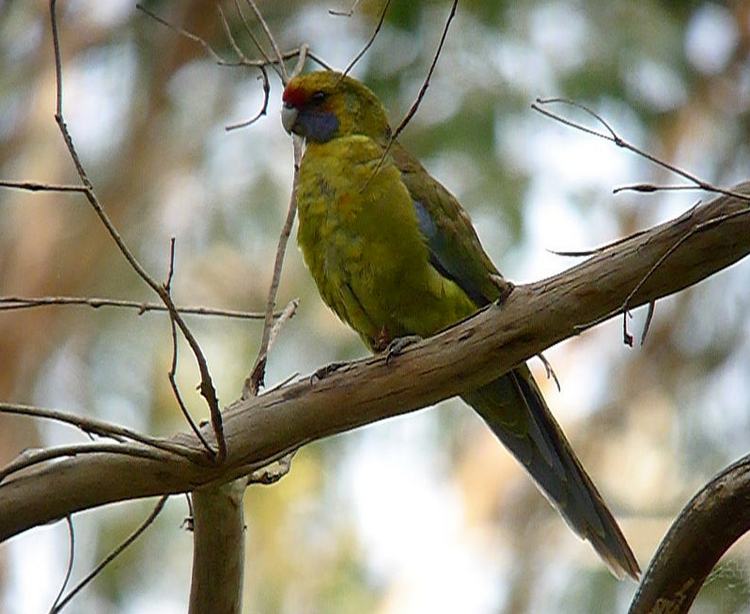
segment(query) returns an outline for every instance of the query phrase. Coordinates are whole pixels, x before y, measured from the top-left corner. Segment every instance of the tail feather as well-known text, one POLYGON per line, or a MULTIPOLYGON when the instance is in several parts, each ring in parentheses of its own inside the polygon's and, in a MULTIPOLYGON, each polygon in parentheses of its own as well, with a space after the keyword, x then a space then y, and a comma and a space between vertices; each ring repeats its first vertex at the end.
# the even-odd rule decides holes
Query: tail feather
POLYGON ((463 399, 479 413, 498 438, 524 466, 542 491, 576 533, 591 544, 618 579, 627 575, 637 580, 641 570, 624 536, 591 479, 587 474, 548 408, 528 368, 524 365, 478 389, 462 395, 463 399))

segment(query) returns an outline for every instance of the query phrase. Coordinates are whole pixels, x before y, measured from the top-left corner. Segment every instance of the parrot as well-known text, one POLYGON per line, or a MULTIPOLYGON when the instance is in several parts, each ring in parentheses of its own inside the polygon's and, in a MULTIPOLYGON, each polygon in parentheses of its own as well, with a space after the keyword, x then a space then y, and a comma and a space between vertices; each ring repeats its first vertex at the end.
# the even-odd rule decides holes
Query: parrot
MULTIPOLYGON (((336 71, 322 70, 293 76, 282 92, 282 125, 287 132, 305 139, 295 190, 299 221, 297 239, 305 262, 325 303, 375 352, 387 351, 401 339, 426 338, 463 320, 485 306, 503 299, 503 278, 483 248, 468 215, 456 198, 419 163, 393 136, 384 105, 364 83, 336 71)), ((487 384, 461 393, 461 398, 479 414, 495 435, 528 472, 537 486, 581 538, 588 541, 615 576, 637 579, 641 569, 615 519, 549 409, 526 363, 487 384)))

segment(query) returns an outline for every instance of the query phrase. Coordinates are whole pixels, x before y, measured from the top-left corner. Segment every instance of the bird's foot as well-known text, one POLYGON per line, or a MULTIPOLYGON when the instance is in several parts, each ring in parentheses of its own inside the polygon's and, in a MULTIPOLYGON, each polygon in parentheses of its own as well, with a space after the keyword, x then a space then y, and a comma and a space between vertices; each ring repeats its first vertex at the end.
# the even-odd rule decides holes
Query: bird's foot
POLYGON ((496 305, 500 306, 506 301, 515 288, 515 284, 507 280, 500 275, 490 274, 490 279, 495 286, 500 290, 500 295, 495 302, 496 305))
POLYGON ((399 337, 392 340, 385 349, 386 359, 386 365, 389 365, 393 358, 401 354, 407 347, 423 340, 419 335, 408 335, 407 336, 399 337))
POLYGON ((313 384, 317 381, 321 381, 341 368, 347 364, 344 362, 334 362, 317 369, 310 377, 310 384, 313 384))

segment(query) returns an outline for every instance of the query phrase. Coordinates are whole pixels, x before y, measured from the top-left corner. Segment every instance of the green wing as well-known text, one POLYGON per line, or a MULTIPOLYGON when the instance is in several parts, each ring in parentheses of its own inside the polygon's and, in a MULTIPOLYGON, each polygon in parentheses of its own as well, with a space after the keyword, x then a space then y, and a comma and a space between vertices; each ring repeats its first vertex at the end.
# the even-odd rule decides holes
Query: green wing
POLYGON ((421 231, 428 243, 431 264, 444 276, 458 284, 479 308, 500 297, 500 291, 491 276, 502 277, 482 247, 468 215, 451 193, 438 182, 406 151, 397 143, 393 144, 392 157, 412 198, 421 231))

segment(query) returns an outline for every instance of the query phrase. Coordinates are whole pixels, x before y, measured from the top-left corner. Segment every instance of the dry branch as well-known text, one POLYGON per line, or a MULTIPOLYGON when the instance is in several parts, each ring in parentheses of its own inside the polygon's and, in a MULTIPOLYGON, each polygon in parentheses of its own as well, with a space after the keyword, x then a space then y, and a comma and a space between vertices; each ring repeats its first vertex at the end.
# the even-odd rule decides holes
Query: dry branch
POLYGON ((629 614, 646 614, 658 612, 673 614, 687 613, 709 573, 734 542, 750 530, 750 454, 723 470, 699 491, 683 509, 663 540, 646 573, 629 610, 629 614))
MULTIPOLYGON (((68 514, 110 502, 148 496, 189 491, 212 482, 226 482, 262 466, 311 441, 420 408, 487 382, 554 344, 579 333, 586 324, 619 313, 628 296, 666 252, 682 241, 678 248, 654 270, 630 301, 631 308, 679 291, 740 260, 750 252, 750 210, 745 202, 722 194, 709 203, 695 207, 678 218, 620 242, 557 276, 516 288, 502 306, 491 306, 458 326, 410 347, 388 364, 380 355, 350 363, 321 380, 304 379, 266 394, 236 402, 223 415, 228 454, 224 466, 199 465, 173 455, 157 460, 108 453, 92 454, 29 469, 22 475, 13 475, 0 485, 0 540, 68 514)), ((173 441, 199 449, 196 437, 181 433, 173 441)), ((750 195, 750 182, 734 188, 750 195)), ((212 438, 211 428, 203 427, 206 438, 212 438)))

